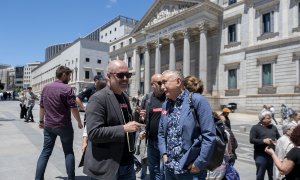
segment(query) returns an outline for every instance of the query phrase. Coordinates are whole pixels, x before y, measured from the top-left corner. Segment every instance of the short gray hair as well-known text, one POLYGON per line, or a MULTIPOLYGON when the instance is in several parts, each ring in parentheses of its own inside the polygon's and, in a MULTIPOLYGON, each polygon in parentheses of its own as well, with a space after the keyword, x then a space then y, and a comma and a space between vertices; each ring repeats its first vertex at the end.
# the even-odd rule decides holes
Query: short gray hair
POLYGON ((268 110, 262 110, 259 114, 258 119, 259 117, 259 121, 261 121, 267 116, 273 117, 272 116, 272 112, 268 110))
POLYGON ((286 134, 289 129, 293 127, 296 127, 297 125, 293 123, 289 123, 287 124, 282 126, 283 135, 284 134, 286 134))
POLYGON ((181 72, 176 70, 165 70, 162 74, 162 75, 165 74, 170 74, 168 73, 172 74, 176 75, 176 76, 182 80, 183 80, 183 76, 181 72))

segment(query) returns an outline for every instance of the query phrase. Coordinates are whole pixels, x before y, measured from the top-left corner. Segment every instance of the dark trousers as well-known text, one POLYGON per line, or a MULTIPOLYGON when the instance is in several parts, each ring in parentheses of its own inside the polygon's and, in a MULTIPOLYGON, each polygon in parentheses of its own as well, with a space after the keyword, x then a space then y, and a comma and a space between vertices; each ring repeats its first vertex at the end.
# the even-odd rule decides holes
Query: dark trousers
POLYGON ((197 174, 189 173, 189 172, 181 174, 174 174, 174 171, 171 170, 166 168, 165 171, 165 179, 168 180, 205 180, 206 178, 207 172, 205 171, 199 171, 201 172, 197 174))
POLYGON ((273 180, 273 159, 268 154, 264 153, 254 153, 254 158, 256 166, 256 179, 259 180, 264 180, 265 172, 267 171, 269 179, 269 180, 273 180))
POLYGON ((148 163, 150 175, 150 180, 163 180, 165 179, 164 176, 162 159, 160 156, 160 153, 158 147, 158 141, 156 140, 150 140, 149 138, 148 142, 147 153, 148 163))
POLYGON ((34 106, 35 105, 29 105, 31 106, 27 107, 27 113, 26 120, 27 122, 30 118, 33 122, 34 119, 33 118, 32 110, 34 106))
POLYGON ((27 109, 25 105, 20 104, 21 111, 20 112, 20 119, 26 118, 27 109))
MULTIPOLYGON (((132 163, 131 165, 127 165, 121 166, 119 167, 118 172, 116 176, 117 177, 111 177, 110 180, 136 180, 135 169, 134 171, 134 166, 132 163)), ((90 177, 90 180, 97 180, 96 178, 90 177)))
POLYGON ((68 180, 74 180, 75 178, 75 160, 74 156, 73 147, 74 131, 72 126, 68 126, 70 127, 58 128, 51 128, 45 127, 44 132, 44 142, 43 149, 41 153, 37 163, 36 174, 35 180, 44 180, 44 175, 47 164, 50 157, 52 153, 55 143, 56 137, 60 136, 61 141, 65 157, 66 170, 68 175, 68 180))

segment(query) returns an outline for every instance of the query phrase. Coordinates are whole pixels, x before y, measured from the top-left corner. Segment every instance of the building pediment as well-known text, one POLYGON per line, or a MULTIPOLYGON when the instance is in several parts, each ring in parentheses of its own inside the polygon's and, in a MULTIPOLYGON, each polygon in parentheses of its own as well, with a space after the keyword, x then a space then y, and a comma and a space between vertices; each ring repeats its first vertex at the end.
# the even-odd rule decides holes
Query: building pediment
POLYGON ((133 33, 137 32, 144 29, 149 28, 161 22, 166 21, 170 18, 186 11, 193 6, 194 6, 205 0, 156 0, 154 3, 143 17, 139 22, 133 31, 133 33))

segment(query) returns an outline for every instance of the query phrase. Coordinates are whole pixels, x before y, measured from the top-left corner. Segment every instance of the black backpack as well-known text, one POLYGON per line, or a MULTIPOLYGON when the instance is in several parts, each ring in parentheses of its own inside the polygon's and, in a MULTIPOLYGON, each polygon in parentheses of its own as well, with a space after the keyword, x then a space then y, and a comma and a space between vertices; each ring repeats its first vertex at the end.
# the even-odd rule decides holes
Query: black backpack
MULTIPOLYGON (((228 139, 225 130, 225 126, 221 120, 217 120, 216 122, 215 120, 216 134, 216 139, 214 147, 212 151, 213 151, 212 157, 211 158, 208 162, 207 169, 211 171, 212 171, 218 167, 222 164, 226 147, 227 142, 228 144, 228 139)), ((192 94, 194 93, 190 93, 189 96, 189 100, 190 108, 194 117, 195 123, 195 128, 200 128, 200 125, 197 118, 196 113, 192 100, 192 94)))

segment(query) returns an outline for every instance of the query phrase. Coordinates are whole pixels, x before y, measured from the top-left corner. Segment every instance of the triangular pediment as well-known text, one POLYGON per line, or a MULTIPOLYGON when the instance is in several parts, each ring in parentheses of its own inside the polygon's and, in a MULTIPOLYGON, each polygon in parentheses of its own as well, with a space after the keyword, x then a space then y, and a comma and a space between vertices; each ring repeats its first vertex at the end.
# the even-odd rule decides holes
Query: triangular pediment
POLYGON ((143 17, 139 22, 135 28, 134 27, 133 33, 135 33, 143 29, 148 28, 157 24, 161 22, 166 21, 170 18, 179 14, 198 4, 204 0, 156 0, 154 3, 143 17))

